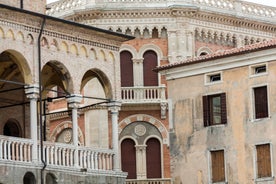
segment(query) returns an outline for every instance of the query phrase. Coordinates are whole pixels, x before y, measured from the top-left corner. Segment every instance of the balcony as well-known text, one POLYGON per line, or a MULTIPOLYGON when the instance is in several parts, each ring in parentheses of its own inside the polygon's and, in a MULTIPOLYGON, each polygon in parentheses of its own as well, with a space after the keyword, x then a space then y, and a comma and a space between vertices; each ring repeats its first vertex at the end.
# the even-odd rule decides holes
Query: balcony
POLYGON ((159 104, 162 102, 166 101, 165 90, 165 86, 137 86, 135 87, 122 87, 121 89, 122 99, 122 103, 125 104, 145 104, 154 103, 159 104))
POLYGON ((146 179, 142 180, 138 179, 140 180, 136 179, 138 180, 132 179, 128 179, 126 180, 126 184, 169 184, 173 183, 171 181, 171 179, 167 178, 165 179, 146 179))
MULTIPOLYGON (((110 174, 111 176, 113 172, 113 161, 114 151, 107 149, 102 149, 83 147, 77 147, 77 148, 72 145, 68 144, 54 143, 45 141, 43 144, 43 159, 46 163, 48 169, 60 169, 64 171, 84 171, 92 174, 96 172, 99 173, 110 174)), ((0 164, 3 163, 6 165, 18 165, 34 167, 39 167, 42 165, 41 160, 41 149, 39 144, 38 146, 38 161, 34 160, 32 152, 34 145, 32 139, 16 138, 17 137, 0 136, 0 164)))

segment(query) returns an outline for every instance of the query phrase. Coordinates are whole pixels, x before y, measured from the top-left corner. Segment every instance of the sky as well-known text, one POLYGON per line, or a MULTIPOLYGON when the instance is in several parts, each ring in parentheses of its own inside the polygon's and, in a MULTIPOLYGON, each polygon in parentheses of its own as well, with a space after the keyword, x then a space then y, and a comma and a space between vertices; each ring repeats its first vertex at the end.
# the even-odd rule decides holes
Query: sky
MULTIPOLYGON (((276 7, 276 1, 274 0, 245 0, 247 1, 256 3, 266 5, 272 6, 276 7)), ((57 1, 58 0, 47 0, 47 3, 49 3, 57 1)))

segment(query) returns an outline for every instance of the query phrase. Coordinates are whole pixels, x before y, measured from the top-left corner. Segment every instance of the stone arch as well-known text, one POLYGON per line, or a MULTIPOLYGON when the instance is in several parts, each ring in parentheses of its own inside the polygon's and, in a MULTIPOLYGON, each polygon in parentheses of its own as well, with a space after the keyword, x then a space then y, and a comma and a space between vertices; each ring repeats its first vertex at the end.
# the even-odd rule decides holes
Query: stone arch
POLYGON ((142 46, 139 51, 138 56, 139 58, 143 58, 143 54, 147 51, 149 50, 153 50, 155 53, 156 51, 156 53, 158 57, 158 64, 160 64, 160 59, 164 58, 163 57, 163 53, 161 49, 157 46, 154 44, 146 44, 142 46))
POLYGON ((99 53, 99 60, 106 61, 106 56, 104 51, 102 50, 100 50, 99 53))
POLYGON ((88 57, 88 55, 86 47, 82 45, 80 48, 80 55, 86 57, 88 57))
POLYGON ((70 48, 70 52, 75 55, 79 55, 78 49, 76 45, 77 44, 72 44, 70 48))
MULTIPOLYGON (((71 93, 69 92, 73 92, 73 83, 71 75, 69 71, 65 66, 64 64, 58 61, 54 60, 48 62, 43 66, 42 71, 42 84, 44 89, 46 89, 49 87, 58 86, 65 92, 69 94, 71 93)), ((46 90, 43 91, 43 96, 46 95, 46 90)))
MULTIPOLYGON (((6 58, 7 60, 7 58, 12 62, 16 64, 19 70, 23 77, 23 80, 25 81, 19 81, 27 84, 31 84, 32 82, 32 75, 30 67, 25 57, 19 52, 15 50, 9 49, 10 50, 6 50, 0 54, 0 58, 2 56, 6 58)), ((15 72, 14 68, 11 72, 15 72)), ((11 73, 8 74, 11 75, 11 73)), ((4 78, 4 76, 1 77, 4 78)), ((6 72, 8 72, 7 70, 6 72)))
POLYGON ((93 48, 91 48, 89 54, 91 59, 93 60, 97 60, 97 53, 95 49, 93 48))
MULTIPOLYGON (((70 121, 66 121, 59 123, 53 130, 51 135, 50 136, 50 141, 55 142, 56 142, 56 140, 59 134, 63 131, 67 129, 72 129, 72 122, 70 121)), ((84 145, 84 137, 81 129, 80 128, 79 126, 78 129, 78 137, 80 144, 80 145, 84 145)))
POLYGON ((210 54, 214 52, 209 48, 207 47, 201 47, 197 50, 197 54, 196 52, 197 56, 200 56, 210 54))
POLYGON ((2 27, 0 27, 0 37, 1 39, 5 38, 4 33, 4 29, 3 31, 2 27))
POLYGON ((8 38, 14 40, 15 40, 14 32, 10 29, 9 29, 6 34, 6 38, 8 38))
POLYGON ((46 184, 57 184, 57 178, 55 174, 51 173, 47 173, 46 176, 46 184))
POLYGON ((56 39, 53 39, 50 45, 50 47, 56 49, 54 50, 59 50, 59 45, 56 39))
POLYGON ((121 133, 124 128, 128 125, 132 123, 141 121, 150 123, 152 125, 156 127, 159 131, 161 135, 163 140, 163 144, 165 144, 169 145, 169 134, 166 128, 161 121, 152 116, 144 114, 135 114, 137 115, 132 115, 126 118, 119 122, 118 128, 119 134, 121 133))
POLYGON ((5 124, 3 128, 3 135, 8 136, 18 137, 22 137, 22 129, 19 123, 16 119, 9 119, 5 124))
POLYGON ((25 42, 25 39, 23 33, 20 31, 19 31, 16 36, 16 40, 20 41, 25 42))
POLYGON ((44 47, 49 48, 49 43, 47 38, 46 37, 42 37, 41 40, 41 46, 44 47))
POLYGON ((24 175, 23 180, 23 184, 36 184, 36 180, 35 176, 32 172, 28 172, 24 175))
POLYGON ((34 39, 32 34, 28 34, 27 37, 27 43, 31 45, 34 43, 34 39))
POLYGON ((109 52, 108 57, 108 61, 112 62, 113 64, 115 61, 115 57, 113 53, 111 52, 109 52))
POLYGON ((64 51, 68 53, 69 52, 69 48, 68 44, 64 41, 62 41, 60 49, 62 51, 64 51))
POLYGON ((128 51, 132 54, 133 58, 137 58, 138 57, 137 52, 137 50, 132 46, 127 44, 123 44, 120 48, 120 52, 124 51, 128 51))
POLYGON ((113 97, 112 90, 112 86, 110 80, 105 73, 98 69, 94 68, 87 71, 84 75, 82 79, 82 82, 80 92, 88 82, 89 81, 94 78, 97 78, 99 82, 103 88, 105 94, 105 98, 110 99, 114 98, 113 97))

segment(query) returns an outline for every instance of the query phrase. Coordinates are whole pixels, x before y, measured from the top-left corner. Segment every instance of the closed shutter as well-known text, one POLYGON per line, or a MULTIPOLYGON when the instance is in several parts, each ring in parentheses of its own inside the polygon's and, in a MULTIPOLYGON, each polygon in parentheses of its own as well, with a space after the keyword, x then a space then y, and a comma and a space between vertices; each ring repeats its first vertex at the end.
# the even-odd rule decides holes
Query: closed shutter
POLYGON ((227 113, 226 98, 226 93, 222 93, 221 96, 221 122, 222 124, 226 124, 227 122, 227 113))
POLYGON ((210 116, 209 118, 210 114, 209 111, 208 96, 203 96, 203 118, 205 128, 207 126, 209 126, 209 122, 210 116))
POLYGON ((221 182, 225 181, 225 172, 224 155, 224 151, 222 150, 218 150, 220 151, 213 151, 211 152, 212 166, 212 182, 221 182))
POLYGON ((160 143, 157 139, 153 138, 152 138, 147 141, 146 155, 147 171, 147 178, 161 178, 161 156, 160 143))
POLYGON ((153 51, 148 51, 144 53, 143 58, 144 56, 143 68, 143 72, 144 78, 143 76, 144 82, 144 86, 158 86, 158 75, 157 73, 152 71, 157 65, 158 64, 157 60, 157 56, 155 52, 153 51))
POLYGON ((257 154, 257 162, 258 178, 267 177, 271 177, 271 161, 270 148, 270 144, 265 144, 263 145, 258 145, 256 146, 257 154))
POLYGON ((126 139, 122 141, 121 146, 121 155, 122 171, 127 172, 128 172, 127 180, 128 179, 136 179, 137 175, 136 174, 136 157, 135 142, 132 140, 130 139, 126 139))
POLYGON ((122 51, 120 54, 120 59, 121 81, 121 86, 124 87, 132 87, 134 82, 133 81, 133 69, 132 54, 130 52, 126 51, 122 51))
POLYGON ((265 86, 262 87, 254 88, 254 92, 255 108, 255 119, 262 118, 268 117, 268 108, 267 91, 267 87, 265 86))

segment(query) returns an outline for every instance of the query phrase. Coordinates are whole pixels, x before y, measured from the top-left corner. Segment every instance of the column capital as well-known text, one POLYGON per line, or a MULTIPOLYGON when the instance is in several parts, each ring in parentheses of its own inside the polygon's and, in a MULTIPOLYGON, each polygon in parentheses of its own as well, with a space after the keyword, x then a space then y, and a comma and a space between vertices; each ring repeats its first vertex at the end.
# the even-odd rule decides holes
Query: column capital
POLYGON ((33 85, 28 85, 24 87, 25 89, 25 93, 27 97, 27 98, 32 99, 37 99, 39 96, 39 85, 37 84, 31 84, 33 85))
POLYGON ((137 57, 136 59, 132 59, 133 63, 138 63, 136 64, 143 63, 144 59, 142 58, 138 59, 137 57))
POLYGON ((68 107, 71 108, 78 108, 79 105, 83 98, 82 95, 78 94, 73 94, 68 97, 67 98, 68 107))
POLYGON ((122 102, 118 101, 110 101, 112 102, 108 103, 108 109, 113 113, 118 113, 118 112, 121 108, 121 106, 122 102))

